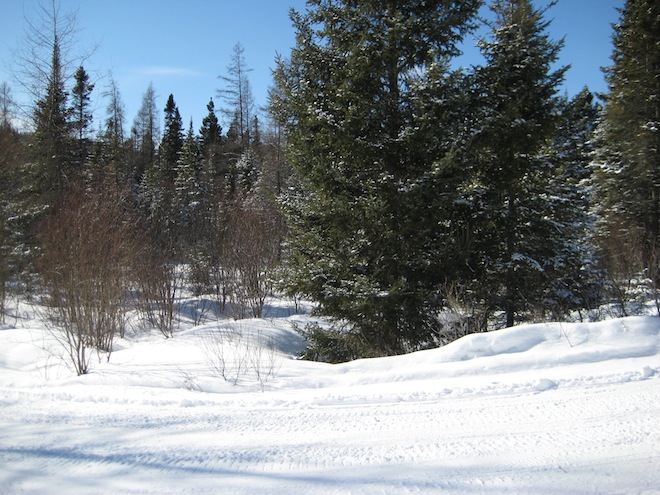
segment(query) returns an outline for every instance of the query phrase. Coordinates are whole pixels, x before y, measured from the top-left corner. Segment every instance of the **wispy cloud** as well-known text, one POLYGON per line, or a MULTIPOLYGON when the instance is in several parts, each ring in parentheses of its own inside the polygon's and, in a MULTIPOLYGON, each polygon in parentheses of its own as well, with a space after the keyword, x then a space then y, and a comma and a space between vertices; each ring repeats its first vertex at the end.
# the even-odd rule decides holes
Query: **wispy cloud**
POLYGON ((203 73, 190 69, 182 67, 154 66, 149 66, 141 68, 138 72, 141 74, 151 76, 166 76, 189 77, 199 77, 204 75, 203 73))

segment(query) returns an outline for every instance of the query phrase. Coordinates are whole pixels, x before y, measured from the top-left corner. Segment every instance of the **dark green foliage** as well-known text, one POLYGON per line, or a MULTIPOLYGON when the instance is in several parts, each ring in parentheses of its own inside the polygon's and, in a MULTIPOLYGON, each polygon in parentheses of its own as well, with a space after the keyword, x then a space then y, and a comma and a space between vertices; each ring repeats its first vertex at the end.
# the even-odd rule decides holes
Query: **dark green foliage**
POLYGON ((177 247, 178 233, 176 229, 177 225, 177 213, 175 203, 175 185, 177 177, 179 161, 184 142, 181 117, 172 95, 170 95, 165 107, 165 125, 157 159, 153 161, 143 179, 141 187, 145 218, 156 244, 169 253, 175 251, 177 247))
POLYGON ((27 219, 20 200, 19 191, 21 180, 21 173, 18 164, 25 159, 28 141, 12 128, 8 118, 0 123, 0 182, 1 186, 0 191, 0 322, 4 322, 4 305, 10 280, 19 274, 25 261, 24 253, 26 249, 24 245, 27 232, 25 223, 27 219))
POLYGON ((193 245, 201 227, 200 215, 203 199, 202 195, 203 191, 200 182, 201 167, 202 163, 199 143, 194 133, 192 121, 185 139, 177 166, 175 183, 174 202, 175 211, 173 213, 177 218, 177 230, 180 240, 187 246, 193 245))
POLYGON ((75 83, 72 93, 71 122, 75 140, 76 140, 74 156, 74 161, 77 167, 82 169, 88 156, 91 151, 91 144, 88 139, 89 128, 93 119, 90 106, 90 97, 95 85, 89 82, 89 76, 81 65, 76 71, 74 75, 75 83))
POLYGON ((496 20, 489 40, 479 43, 487 63, 475 73, 480 108, 479 131, 475 141, 479 154, 475 173, 471 180, 478 202, 475 206, 478 226, 475 240, 481 277, 484 281, 486 306, 505 311, 507 327, 514 324, 516 315, 529 309, 529 303, 542 300, 547 280, 546 264, 556 255, 556 242, 561 242, 553 232, 552 208, 547 188, 555 172, 555 164, 550 163, 542 152, 555 133, 559 101, 556 94, 566 68, 551 70, 563 43, 550 41, 545 31, 548 25, 543 19, 543 12, 534 9, 529 0, 506 0, 493 3, 496 20))
POLYGON ((633 279, 652 286, 660 309, 660 166, 657 159, 659 129, 658 6, 649 0, 627 1, 615 33, 613 64, 606 72, 610 89, 602 112, 587 89, 571 99, 557 95, 565 70, 555 64, 563 42, 548 39, 546 13, 531 0, 494 0, 490 37, 480 43, 485 65, 452 71, 452 59, 463 36, 472 28, 482 1, 424 0, 309 0, 305 13, 290 13, 298 37, 289 59, 279 59, 267 109, 273 122, 257 117, 242 45, 235 46, 220 95, 228 129, 224 137, 212 98, 197 136, 191 124, 186 134, 173 95, 166 100, 162 140, 154 87, 148 88, 128 139, 123 135, 124 114, 116 83, 109 81, 107 117, 95 140, 91 137, 90 78, 81 66, 67 95, 57 35, 34 113, 34 134, 20 135, 11 128, 6 85, 0 87, 0 178, 6 186, 0 199, 0 283, 19 272, 37 246, 30 238, 38 219, 55 204, 66 204, 65 191, 92 191, 111 183, 127 198, 121 208, 141 215, 144 247, 138 291, 148 307, 159 307, 158 325, 171 337, 175 298, 185 271, 196 293, 214 293, 222 311, 233 308, 233 317, 259 316, 276 272, 286 293, 312 299, 333 325, 329 330, 312 325, 301 332, 310 343, 304 357, 332 362, 413 351, 446 343, 467 333, 532 319, 558 318, 600 305, 606 268, 613 290, 624 311, 633 279), (596 225, 600 226, 598 257, 592 241, 596 225), (598 158, 595 196, 592 157, 598 158))
POLYGON ((371 350, 364 348, 359 336, 352 332, 336 328, 325 329, 316 324, 309 324, 303 329, 297 329, 298 333, 304 338, 308 345, 300 355, 301 358, 309 360, 336 364, 337 363, 345 362, 368 356, 371 350))
POLYGON ((222 142, 222 128, 215 113, 215 108, 213 100, 212 98, 207 105, 208 114, 204 118, 199 132, 200 136, 200 152, 203 158, 211 163, 215 162, 214 158, 217 152, 217 148, 222 142))
POLYGON ((600 108, 595 104, 593 95, 586 88, 570 100, 563 99, 560 104, 560 118, 555 136, 546 152, 547 159, 553 164, 553 175, 546 188, 546 201, 551 220, 545 238, 553 247, 552 254, 544 264, 546 272, 546 294, 541 302, 543 310, 548 312, 555 318, 561 318, 570 311, 595 308, 602 302, 604 274, 601 269, 595 246, 596 218, 592 211, 594 205, 591 162, 594 151, 594 134, 600 108))
POLYGON ((167 188, 173 186, 176 176, 176 164, 178 163, 184 140, 183 131, 183 125, 179 110, 174 101, 173 95, 170 94, 164 110, 165 116, 165 122, 163 135, 159 150, 159 154, 158 167, 162 176, 163 183, 167 188))
POLYGON ((442 167, 443 156, 424 148, 427 143, 446 137, 442 124, 455 125, 451 120, 443 123, 442 105, 432 103, 435 96, 430 89, 446 72, 445 63, 481 2, 332 2, 321 0, 310 2, 308 13, 291 15, 297 31, 297 43, 288 62, 280 61, 276 76, 279 90, 273 103, 288 133, 290 159, 301 183, 284 203, 290 230, 287 259, 287 291, 313 297, 327 316, 347 319, 373 354, 397 354, 432 344, 436 330, 435 312, 439 302, 434 296, 436 283, 443 275, 435 250, 439 232, 435 196, 450 190, 441 180, 451 174, 442 167))
POLYGON ((44 96, 36 104, 34 115, 34 122, 35 126, 34 139, 35 162, 37 167, 37 188, 40 192, 46 204, 51 204, 56 200, 67 184, 75 182, 79 170, 75 170, 72 166, 72 149, 70 115, 70 111, 67 105, 68 94, 65 90, 60 53, 60 47, 56 36, 53 44, 53 48, 50 71, 44 96))
POLYGON ((599 160, 600 164, 599 187, 605 220, 602 234, 605 240, 616 235, 622 236, 617 243, 606 247, 610 258, 626 255, 619 249, 624 239, 639 239, 637 261, 629 260, 640 271, 648 271, 647 276, 656 277, 660 239, 660 4, 655 0, 627 0, 621 12, 621 22, 615 26, 612 65, 605 70, 609 90, 605 97, 605 104, 599 138, 599 160))

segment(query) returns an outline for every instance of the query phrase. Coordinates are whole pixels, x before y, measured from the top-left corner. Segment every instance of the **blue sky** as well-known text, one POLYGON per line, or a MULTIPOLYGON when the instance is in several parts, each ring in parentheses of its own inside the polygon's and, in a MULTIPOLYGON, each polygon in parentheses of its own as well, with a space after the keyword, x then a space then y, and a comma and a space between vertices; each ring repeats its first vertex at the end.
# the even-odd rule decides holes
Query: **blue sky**
MULTIPOLYGON (((215 95, 223 83, 217 77, 226 74, 233 47, 239 42, 244 46, 247 65, 253 69, 249 76, 257 105, 265 105, 276 53, 287 55, 294 42, 294 32, 288 16, 289 6, 303 11, 306 0, 60 0, 62 11, 77 12, 78 44, 83 51, 97 45, 94 55, 83 64, 96 82, 96 126, 103 120, 105 103, 100 95, 107 85, 107 75, 110 70, 118 84, 126 110, 126 126, 128 130, 139 108, 143 94, 151 81, 157 91, 159 108, 164 108, 168 96, 172 92, 186 126, 192 117, 195 130, 200 126, 209 98, 214 97, 217 109, 221 104, 215 95)), ((549 32, 553 39, 565 38, 565 46, 561 53, 560 64, 572 66, 567 74, 563 90, 572 96, 586 85, 593 91, 603 92, 606 88, 600 67, 610 64, 612 24, 618 20, 617 8, 623 7, 624 0, 559 0, 558 4, 547 12, 547 17, 553 20, 549 32)), ((0 81, 11 85, 14 98, 20 99, 19 88, 12 79, 9 68, 13 61, 13 53, 25 39, 26 17, 34 19, 38 0, 0 0, 0 81)), ((479 62, 479 54, 472 40, 467 40, 462 61, 467 65, 479 62)), ((547 0, 538 0, 537 5, 547 5, 547 0)))

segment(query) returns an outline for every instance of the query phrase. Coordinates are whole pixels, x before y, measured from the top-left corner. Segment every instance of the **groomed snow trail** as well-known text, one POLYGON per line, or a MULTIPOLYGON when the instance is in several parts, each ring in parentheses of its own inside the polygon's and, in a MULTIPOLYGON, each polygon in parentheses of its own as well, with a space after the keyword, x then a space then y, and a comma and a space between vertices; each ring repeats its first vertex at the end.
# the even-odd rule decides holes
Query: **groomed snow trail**
POLYGON ((399 401, 348 405, 269 398, 267 393, 237 400, 210 400, 193 392, 170 393, 167 397, 145 393, 144 400, 122 399, 121 389, 111 391, 100 400, 85 390, 13 393, 1 400, 0 484, 3 493, 444 493, 635 493, 658 493, 660 455, 658 427, 660 387, 657 379, 626 383, 529 394, 403 402, 399 401))

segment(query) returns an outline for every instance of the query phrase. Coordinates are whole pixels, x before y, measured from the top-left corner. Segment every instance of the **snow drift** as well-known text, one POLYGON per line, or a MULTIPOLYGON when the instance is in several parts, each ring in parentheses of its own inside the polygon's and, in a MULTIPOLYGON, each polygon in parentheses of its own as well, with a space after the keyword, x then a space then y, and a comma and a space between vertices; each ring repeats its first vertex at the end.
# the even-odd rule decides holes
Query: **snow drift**
POLYGON ((52 335, 34 320, 0 328, 0 493, 302 493, 660 493, 660 355, 660 318, 636 317, 596 323, 563 323, 527 325, 484 334, 469 335, 445 347, 397 357, 361 360, 338 365, 300 361, 293 357, 304 344, 290 324, 310 321, 305 314, 259 320, 223 321, 182 329, 171 340, 154 333, 138 333, 118 342, 109 362, 96 362, 91 374, 77 378, 60 360, 62 352, 52 335))

